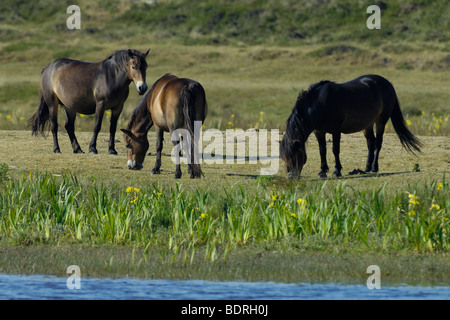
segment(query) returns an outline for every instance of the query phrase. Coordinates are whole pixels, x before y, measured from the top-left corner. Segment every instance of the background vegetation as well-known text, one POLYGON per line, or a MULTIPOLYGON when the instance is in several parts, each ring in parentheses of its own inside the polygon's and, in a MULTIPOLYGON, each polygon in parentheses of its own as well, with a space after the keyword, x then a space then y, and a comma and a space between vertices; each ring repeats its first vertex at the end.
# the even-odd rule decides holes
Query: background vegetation
MULTIPOLYGON (((446 1, 394 1, 378 3, 382 10, 382 30, 369 30, 366 26, 368 1, 165 1, 79 1, 82 12, 82 30, 68 30, 66 26, 68 1, 5 1, 0 3, 0 127, 6 129, 25 129, 26 121, 38 106, 40 71, 55 58, 66 57, 97 62, 117 49, 129 47, 145 50, 150 46, 148 82, 152 83, 168 71, 199 80, 206 88, 210 109, 206 126, 224 129, 231 126, 244 128, 260 126, 260 112, 264 112, 263 119, 267 127, 284 129, 285 122, 299 91, 323 79, 344 82, 362 74, 378 73, 392 81, 398 93, 402 107, 415 133, 423 135, 448 135, 448 90, 450 61, 449 32, 450 7, 446 1)), ((126 123, 138 99, 133 90, 126 104, 122 121, 126 123)), ((77 120, 77 129, 92 131, 93 119, 89 116, 77 120)), ((65 116, 61 113, 61 123, 65 116)))

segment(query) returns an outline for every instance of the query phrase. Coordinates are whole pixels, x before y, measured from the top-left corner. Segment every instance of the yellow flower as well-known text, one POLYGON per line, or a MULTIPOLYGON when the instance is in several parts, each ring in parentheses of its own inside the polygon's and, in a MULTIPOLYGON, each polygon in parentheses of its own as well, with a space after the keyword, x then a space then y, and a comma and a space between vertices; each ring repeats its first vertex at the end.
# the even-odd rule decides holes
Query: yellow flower
POLYGON ((409 211, 408 214, 408 216, 415 216, 416 214, 416 212, 414 211, 409 211))
POLYGON ((297 217, 295 213, 291 213, 290 216, 294 218, 296 218, 297 217))
POLYGON ((410 200, 409 199, 409 204, 418 205, 420 204, 416 195, 414 194, 408 194, 408 196, 410 200))
POLYGON ((202 219, 206 219, 210 216, 208 214, 202 213, 201 212, 200 218, 202 219))
POLYGON ((80 117, 85 117, 85 114, 80 114, 80 117))
POLYGON ((133 192, 138 193, 142 191, 138 188, 131 187, 127 187, 126 192, 127 193, 133 192))
POLYGON ((228 124, 226 125, 233 126, 233 122, 230 121, 226 123, 228 124))
POLYGON ((136 197, 129 202, 132 204, 133 204, 137 201, 137 197, 136 197))
POLYGON ((438 183, 437 186, 437 191, 440 191, 443 186, 443 183, 438 183))
POLYGON ((299 198, 298 197, 297 202, 298 204, 302 206, 303 206, 307 204, 307 201, 305 199, 299 198))
POLYGON ((421 111, 421 114, 422 116, 426 114, 425 113, 424 111, 421 111))
POLYGON ((235 118, 235 115, 233 114, 232 113, 230 117, 232 118, 235 118))
POLYGON ((432 204, 430 209, 432 210, 433 209, 440 210, 440 206, 436 204, 432 203, 434 204, 432 204))
POLYGON ((264 114, 263 110, 262 112, 261 110, 260 115, 263 116, 264 114))
POLYGON ((270 206, 268 207, 273 208, 274 204, 274 202, 273 202, 268 205, 270 206))
POLYGON ((406 125, 409 126, 411 125, 411 121, 407 120, 406 121, 406 125))
POLYGON ((26 118, 22 116, 18 119, 21 121, 24 121, 25 119, 26 118))
POLYGON ((276 201, 277 200, 277 196, 276 195, 272 195, 271 197, 273 201, 276 201))
POLYGON ((6 115, 6 119, 8 120, 12 120, 12 116, 10 115, 6 115))

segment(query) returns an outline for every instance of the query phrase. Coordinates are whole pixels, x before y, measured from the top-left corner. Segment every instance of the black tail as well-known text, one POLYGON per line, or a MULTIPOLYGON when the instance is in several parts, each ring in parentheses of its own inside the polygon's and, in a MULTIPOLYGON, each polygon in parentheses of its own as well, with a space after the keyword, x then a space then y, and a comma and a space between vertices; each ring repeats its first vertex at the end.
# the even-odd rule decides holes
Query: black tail
POLYGON ((40 132, 40 134, 44 135, 44 131, 48 121, 49 121, 49 108, 43 96, 41 96, 40 104, 38 109, 34 115, 29 119, 28 124, 31 128, 32 132, 32 136, 33 135, 37 136, 40 132))
POLYGON ((391 120, 394 128, 404 148, 415 155, 415 151, 421 152, 420 148, 422 147, 422 144, 417 137, 416 137, 408 130, 399 105, 398 99, 395 95, 395 101, 394 108, 391 115, 391 120))
POLYGON ((203 174, 200 167, 199 153, 198 146, 198 142, 195 136, 194 128, 195 114, 195 104, 194 93, 195 87, 199 84, 191 82, 182 88, 180 95, 180 99, 182 104, 182 108, 184 117, 185 127, 189 132, 191 136, 191 152, 186 153, 191 156, 191 178, 201 177, 203 174))

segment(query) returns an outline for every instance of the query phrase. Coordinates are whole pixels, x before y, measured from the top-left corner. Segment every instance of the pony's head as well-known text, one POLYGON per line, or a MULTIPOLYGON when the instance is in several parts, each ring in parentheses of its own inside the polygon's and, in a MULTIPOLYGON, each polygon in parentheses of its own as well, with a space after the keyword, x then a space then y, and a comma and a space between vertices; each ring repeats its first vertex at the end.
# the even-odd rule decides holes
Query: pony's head
POLYGON ((331 81, 325 80, 312 85, 311 85, 307 91, 301 91, 298 96, 296 103, 287 121, 286 128, 286 132, 281 142, 280 149, 280 156, 286 164, 286 169, 289 176, 292 177, 300 174, 304 165, 307 160, 305 145, 307 138, 314 129, 318 114, 317 109, 317 97, 322 87, 331 81))
POLYGON ((305 129, 303 115, 303 111, 309 99, 308 96, 311 90, 300 92, 295 105, 286 123, 286 131, 280 146, 280 156, 286 165, 286 170, 289 177, 300 176, 303 167, 307 160, 307 157, 305 147, 305 143, 309 134, 305 129))
POLYGON ((131 131, 127 129, 120 129, 124 134, 124 139, 127 150, 127 164, 129 169, 134 170, 139 170, 143 168, 143 163, 147 152, 149 148, 149 143, 147 138, 147 134, 136 134, 131 131))
POLYGON ((117 61, 125 70, 130 81, 133 81, 139 94, 142 95, 147 91, 148 87, 146 83, 146 72, 147 66, 146 57, 149 53, 150 49, 143 53, 138 50, 132 49, 126 50, 119 50, 114 53, 110 58, 114 57, 117 61))
POLYGON ((286 166, 286 171, 289 177, 301 176, 300 175, 303 167, 307 160, 307 157, 305 149, 305 141, 300 140, 291 138, 287 131, 281 142, 280 149, 280 153, 281 159, 285 162, 286 166))
POLYGON ((139 170, 143 168, 143 163, 147 152, 149 148, 149 144, 147 134, 150 128, 153 124, 147 105, 147 101, 150 90, 141 99, 134 111, 126 129, 122 129, 125 145, 127 149, 127 164, 129 169, 135 170, 139 170))

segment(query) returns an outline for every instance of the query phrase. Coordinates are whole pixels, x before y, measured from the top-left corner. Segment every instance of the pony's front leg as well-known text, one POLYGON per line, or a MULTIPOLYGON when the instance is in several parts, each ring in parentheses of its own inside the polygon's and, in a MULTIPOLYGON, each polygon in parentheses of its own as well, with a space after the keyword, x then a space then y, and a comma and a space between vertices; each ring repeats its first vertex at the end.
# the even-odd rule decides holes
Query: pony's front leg
POLYGON ((336 177, 340 177, 343 175, 341 174, 342 166, 339 158, 340 150, 340 142, 341 134, 340 132, 338 133, 334 133, 333 136, 333 153, 335 157, 335 170, 333 176, 336 177))
POLYGON ((314 133, 318 142, 319 146, 319 150, 321 159, 321 170, 318 175, 319 178, 326 178, 329 168, 327 164, 326 153, 327 153, 326 148, 326 144, 325 133, 321 133, 316 131, 314 133))
POLYGON ((122 111, 123 107, 121 104, 120 108, 111 111, 110 128, 109 150, 109 155, 116 155, 118 154, 116 150, 115 149, 115 134, 117 129, 117 125, 118 119, 122 111))
POLYGON ((164 131, 155 125, 157 137, 156 147, 156 151, 157 153, 156 158, 155 165, 151 172, 152 176, 154 174, 160 174, 161 160, 163 145, 163 137, 164 131))
POLYGON ((100 132, 104 113, 105 109, 103 100, 99 102, 97 102, 95 116, 95 120, 94 131, 92 139, 89 146, 89 153, 92 154, 97 154, 98 152, 96 148, 98 133, 100 132))

